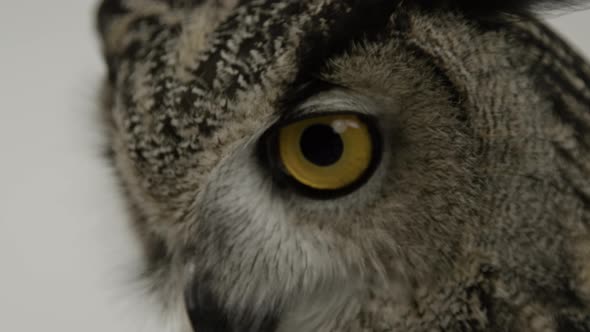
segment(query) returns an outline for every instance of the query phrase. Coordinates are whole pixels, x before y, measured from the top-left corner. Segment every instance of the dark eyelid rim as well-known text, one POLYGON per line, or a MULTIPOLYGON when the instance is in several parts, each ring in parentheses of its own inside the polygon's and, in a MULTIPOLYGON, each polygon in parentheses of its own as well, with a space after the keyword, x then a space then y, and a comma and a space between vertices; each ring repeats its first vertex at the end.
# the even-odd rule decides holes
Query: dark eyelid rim
POLYGON ((334 111, 327 111, 308 113, 298 116, 292 116, 280 119, 267 130, 259 139, 257 153, 260 160, 264 167, 270 171, 273 179, 280 188, 290 188, 298 194, 317 200, 326 200, 338 198, 350 194, 358 189, 370 179, 380 164, 382 159, 383 147, 383 138, 379 129, 378 121, 375 116, 353 111, 334 111), (339 189, 331 190, 323 190, 310 187, 303 184, 288 174, 279 157, 278 144, 278 136, 280 129, 290 124, 307 119, 325 116, 343 115, 352 114, 359 117, 367 126, 371 137, 372 147, 370 164, 360 177, 356 179, 353 183, 339 189))

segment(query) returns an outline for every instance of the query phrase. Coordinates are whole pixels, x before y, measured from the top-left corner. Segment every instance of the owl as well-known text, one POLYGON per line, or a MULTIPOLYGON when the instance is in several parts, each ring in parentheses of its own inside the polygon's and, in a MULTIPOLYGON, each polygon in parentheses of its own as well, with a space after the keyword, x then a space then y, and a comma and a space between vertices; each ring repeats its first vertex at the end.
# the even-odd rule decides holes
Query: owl
POLYGON ((97 24, 108 74, 101 91, 101 111, 110 159, 130 212, 130 223, 143 251, 141 277, 149 295, 173 324, 172 332, 407 332, 445 331, 590 332, 590 65, 535 15, 537 7, 563 8, 565 1, 303 0, 103 0, 98 9, 97 24))

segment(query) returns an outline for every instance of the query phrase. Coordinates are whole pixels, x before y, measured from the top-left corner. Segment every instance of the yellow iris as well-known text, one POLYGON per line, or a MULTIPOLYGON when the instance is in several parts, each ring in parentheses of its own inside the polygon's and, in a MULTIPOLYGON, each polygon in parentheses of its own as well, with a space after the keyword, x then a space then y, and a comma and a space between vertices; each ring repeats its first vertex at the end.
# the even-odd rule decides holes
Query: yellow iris
POLYGON ((367 124, 354 114, 336 114, 307 118, 288 125, 280 129, 279 136, 279 153, 283 166, 291 176, 299 182, 311 188, 322 190, 336 190, 344 188, 358 180, 367 170, 371 165, 373 149, 372 137, 367 124))

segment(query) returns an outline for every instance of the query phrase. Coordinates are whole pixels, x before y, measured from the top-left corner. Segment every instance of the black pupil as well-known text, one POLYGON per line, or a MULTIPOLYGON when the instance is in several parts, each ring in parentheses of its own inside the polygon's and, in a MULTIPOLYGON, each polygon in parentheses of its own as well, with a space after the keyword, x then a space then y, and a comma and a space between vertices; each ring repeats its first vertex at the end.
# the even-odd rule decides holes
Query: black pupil
POLYGON ((328 166, 334 164, 341 158, 343 151, 343 143, 339 134, 335 132, 331 126, 323 124, 314 124, 305 129, 300 140, 300 148, 305 158, 312 163, 321 166, 328 166))

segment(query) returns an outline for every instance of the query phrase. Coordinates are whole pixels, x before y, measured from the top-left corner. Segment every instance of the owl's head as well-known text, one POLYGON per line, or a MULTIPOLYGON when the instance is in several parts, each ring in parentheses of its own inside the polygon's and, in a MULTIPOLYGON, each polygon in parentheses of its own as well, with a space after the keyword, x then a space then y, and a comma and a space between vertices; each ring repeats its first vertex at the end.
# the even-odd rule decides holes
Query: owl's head
MULTIPOLYGON (((556 38, 525 12, 534 1, 496 1, 292 0, 185 0, 105 0, 100 7, 98 24, 109 72, 104 101, 110 154, 127 195, 136 230, 145 249, 146 275, 166 311, 179 317, 181 331, 191 331, 189 317, 198 332, 289 331, 373 331, 398 325, 400 317, 419 317, 420 313, 409 313, 438 289, 450 289, 448 298, 508 265, 523 284, 535 283, 518 269, 526 259, 553 265, 553 246, 538 251, 506 239, 528 226, 520 222, 529 214, 556 208, 545 201, 547 182, 555 174, 553 137, 575 140, 575 128, 553 111, 554 101, 545 78, 546 39, 556 38)), ((563 227, 547 225, 530 231, 539 239, 555 237, 563 227)), ((435 302, 442 316, 454 310, 450 303, 435 302)), ((553 269, 561 266, 557 261, 545 275, 551 283, 553 269)))

